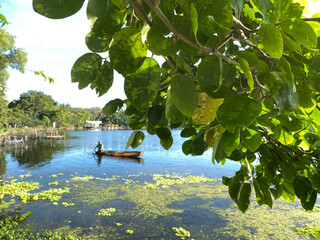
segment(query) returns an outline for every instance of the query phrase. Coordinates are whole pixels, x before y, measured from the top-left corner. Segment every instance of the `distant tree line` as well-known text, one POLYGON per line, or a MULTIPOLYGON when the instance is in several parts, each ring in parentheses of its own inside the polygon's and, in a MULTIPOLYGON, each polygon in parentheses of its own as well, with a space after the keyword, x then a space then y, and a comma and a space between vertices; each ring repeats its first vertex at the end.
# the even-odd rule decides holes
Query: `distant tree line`
POLYGON ((54 121, 57 127, 83 127, 87 120, 99 120, 103 122, 103 125, 112 124, 116 124, 124 127, 128 125, 128 117, 122 112, 120 112, 110 116, 103 114, 101 109, 97 107, 87 109, 81 108, 73 108, 68 104, 60 104, 54 100, 51 96, 47 95, 40 91, 33 91, 33 90, 21 94, 19 99, 12 101, 8 104, 7 115, 7 127, 25 127, 23 126, 32 127, 51 127, 54 121))

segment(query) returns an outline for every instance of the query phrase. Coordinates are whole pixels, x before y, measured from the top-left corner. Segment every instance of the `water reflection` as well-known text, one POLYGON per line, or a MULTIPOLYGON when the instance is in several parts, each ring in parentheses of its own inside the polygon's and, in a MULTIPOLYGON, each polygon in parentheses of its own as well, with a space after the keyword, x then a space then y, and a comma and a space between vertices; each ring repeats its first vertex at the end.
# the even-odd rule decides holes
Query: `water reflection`
MULTIPOLYGON (((49 163, 53 158, 54 154, 65 150, 65 141, 56 140, 35 139, 26 141, 25 145, 19 147, 13 146, 9 146, 3 149, 4 153, 8 153, 18 161, 20 165, 25 165, 26 168, 37 166, 41 167, 49 163)), ((4 154, 0 159, 5 159, 4 154)))
POLYGON ((6 172, 7 172, 7 163, 5 159, 4 154, 1 150, 0 153, 0 186, 4 180, 6 172))

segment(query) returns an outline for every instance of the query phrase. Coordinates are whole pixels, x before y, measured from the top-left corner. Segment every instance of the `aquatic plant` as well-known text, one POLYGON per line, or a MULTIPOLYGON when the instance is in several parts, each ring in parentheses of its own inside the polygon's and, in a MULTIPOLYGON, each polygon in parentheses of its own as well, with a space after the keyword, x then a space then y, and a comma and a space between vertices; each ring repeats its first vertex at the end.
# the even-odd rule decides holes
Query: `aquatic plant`
POLYGON ((105 209, 100 209, 99 213, 96 215, 103 216, 111 216, 111 213, 115 212, 117 210, 114 208, 109 208, 105 209))
POLYGON ((4 219, 5 220, 0 221, 0 239, 4 240, 15 239, 42 240, 40 239, 62 240, 81 240, 82 238, 75 237, 71 235, 67 234, 66 236, 62 236, 62 233, 54 232, 50 231, 46 231, 43 233, 33 233, 28 229, 21 228, 20 225, 31 215, 30 211, 26 213, 21 215, 17 215, 13 217, 9 216, 4 219))
POLYGON ((62 205, 65 207, 73 206, 76 204, 72 203, 62 202, 62 205))
POLYGON ((195 176, 191 175, 185 176, 178 174, 173 175, 167 174, 153 174, 153 179, 155 182, 154 184, 145 182, 145 187, 148 188, 153 189, 159 186, 163 188, 167 188, 170 186, 177 185, 181 185, 187 183, 193 183, 210 182, 215 180, 213 179, 202 176, 195 176))
POLYGON ((48 183, 49 187, 50 186, 56 185, 54 186, 58 185, 58 181, 56 181, 48 183))
POLYGON ((53 174, 50 176, 48 177, 55 178, 59 176, 57 174, 53 174))
POLYGON ((73 181, 88 181, 92 179, 94 179, 96 178, 90 175, 91 176, 87 175, 86 175, 82 177, 77 176, 72 178, 73 181))
POLYGON ((133 230, 129 229, 125 231, 127 232, 125 233, 129 234, 133 234, 135 232, 133 230))
POLYGON ((24 175, 21 175, 17 178, 21 180, 22 180, 27 177, 31 177, 32 176, 31 173, 28 173, 24 175))
POLYGON ((311 237, 315 239, 320 239, 320 225, 319 227, 315 227, 307 225, 304 225, 303 228, 295 228, 295 231, 300 235, 302 235, 306 237, 311 237))
POLYGON ((181 227, 179 228, 174 227, 172 228, 175 233, 176 236, 182 239, 189 238, 190 236, 190 232, 181 227))
POLYGON ((21 202, 25 202, 29 199, 30 199, 31 194, 27 192, 40 188, 38 187, 41 185, 37 182, 31 182, 33 183, 25 182, 17 182, 17 179, 14 179, 9 182, 5 182, 5 184, 1 186, 0 187, 0 199, 2 199, 7 196, 11 196, 12 198, 17 197, 18 197, 23 201, 21 202))

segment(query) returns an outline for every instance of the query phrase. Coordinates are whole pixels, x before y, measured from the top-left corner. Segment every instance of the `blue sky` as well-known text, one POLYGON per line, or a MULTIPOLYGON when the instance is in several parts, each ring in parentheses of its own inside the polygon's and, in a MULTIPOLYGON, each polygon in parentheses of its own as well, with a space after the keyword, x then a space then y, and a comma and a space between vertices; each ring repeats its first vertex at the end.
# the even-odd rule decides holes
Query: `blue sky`
MULTIPOLYGON (((69 104, 73 107, 81 107, 85 108, 94 107, 103 107, 106 103, 115 98, 126 99, 123 89, 123 78, 115 72, 115 76, 113 85, 109 92, 99 98, 95 92, 88 87, 79 91, 77 83, 71 83, 70 71, 76 59, 85 53, 89 52, 85 44, 85 36, 90 30, 86 15, 86 1, 80 11, 67 19, 57 20, 48 19, 35 13, 32 8, 32 0, 0 0, 1 7, 0 11, 7 19, 10 23, 6 30, 16 37, 16 46, 25 50, 28 54, 28 61, 26 68, 30 70, 43 70, 47 76, 55 78, 55 84, 50 84, 42 78, 36 76, 29 70, 24 74, 11 70, 9 79, 7 83, 8 90, 7 95, 9 101, 19 98, 20 94, 32 90, 41 91, 50 96, 59 103, 69 104)), ((316 12, 320 12, 320 2, 300 0, 311 3, 309 15, 316 12)))
POLYGON ((123 80, 121 76, 116 75, 112 89, 102 97, 98 97, 95 92, 88 87, 79 91, 77 83, 71 83, 70 71, 77 58, 89 51, 85 44, 85 36, 90 30, 86 15, 86 2, 81 10, 74 15, 68 18, 60 20, 54 20, 46 18, 34 12, 32 8, 32 0, 1 0, 1 5, 0 12, 5 15, 10 24, 7 28, 8 32, 16 37, 16 47, 24 49, 28 54, 28 62, 25 69, 34 70, 43 70, 46 75, 55 78, 55 84, 50 84, 42 78, 34 75, 30 70, 22 74, 14 70, 10 70, 10 77, 7 83, 8 90, 7 95, 9 101, 19 98, 20 94, 29 90, 36 90, 52 96, 59 103, 67 103, 74 107, 102 107, 109 101, 115 98, 125 99, 125 95, 123 91, 123 80))

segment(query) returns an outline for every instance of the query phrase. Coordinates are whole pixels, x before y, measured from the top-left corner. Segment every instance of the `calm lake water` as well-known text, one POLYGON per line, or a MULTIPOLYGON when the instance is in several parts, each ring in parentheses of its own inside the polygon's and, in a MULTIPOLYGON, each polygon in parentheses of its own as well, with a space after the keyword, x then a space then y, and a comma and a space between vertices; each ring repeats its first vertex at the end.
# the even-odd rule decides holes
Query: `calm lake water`
POLYGON ((50 141, 42 139, 27 141, 27 148, 4 148, 0 150, 0 173, 8 185, 12 178, 23 181, 40 183, 40 188, 29 192, 31 193, 55 189, 69 189, 57 200, 30 200, 23 204, 17 196, 14 203, 10 196, 3 198, 4 202, 0 203, 0 217, 31 211, 31 215, 23 225, 35 232, 51 230, 72 234, 87 239, 179 239, 172 227, 182 227, 191 233, 191 239, 301 239, 294 229, 305 224, 320 224, 320 213, 306 213, 295 204, 279 201, 271 212, 268 207, 257 207, 255 199, 246 214, 242 214, 231 200, 226 189, 219 180, 223 176, 233 176, 240 166, 235 162, 227 162, 224 167, 211 164, 211 150, 199 157, 185 156, 180 149, 184 139, 180 139, 180 131, 176 130, 172 131, 174 143, 169 151, 162 148, 157 136, 150 136, 145 131, 146 139, 136 150, 146 151, 141 159, 127 159, 105 156, 99 157, 92 152, 99 139, 103 142, 105 150, 124 150, 132 131, 122 130, 120 131, 78 131, 68 132, 65 140, 50 141), (112 209, 108 217, 99 215, 101 209, 112 209))

